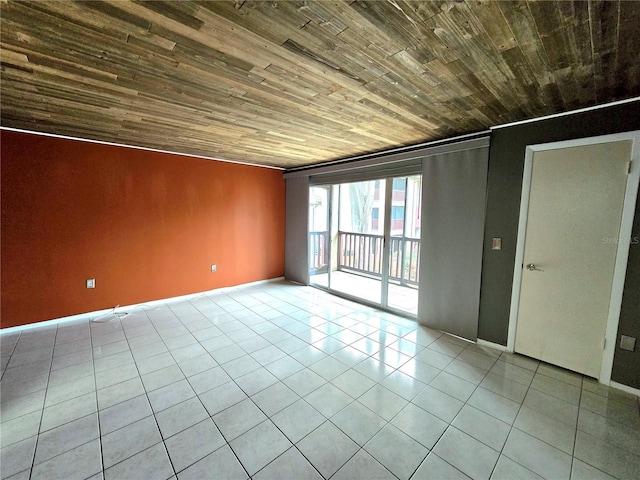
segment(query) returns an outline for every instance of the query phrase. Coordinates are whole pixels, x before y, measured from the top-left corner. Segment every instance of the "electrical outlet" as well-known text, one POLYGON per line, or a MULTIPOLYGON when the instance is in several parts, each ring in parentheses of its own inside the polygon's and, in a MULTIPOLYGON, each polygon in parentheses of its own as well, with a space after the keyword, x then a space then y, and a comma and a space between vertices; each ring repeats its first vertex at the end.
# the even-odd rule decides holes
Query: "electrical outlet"
POLYGON ((86 288, 89 289, 94 289, 95 287, 95 279, 93 278, 86 280, 86 288))
POLYGON ((212 264, 211 267, 211 272, 216 272, 217 270, 217 266, 216 264, 212 264))
POLYGON ((620 346, 621 349, 629 351, 634 351, 635 349, 636 338, 624 335, 621 335, 620 346))
POLYGON ((492 240, 492 250, 501 250, 502 248, 502 238, 500 237, 494 237, 492 240))

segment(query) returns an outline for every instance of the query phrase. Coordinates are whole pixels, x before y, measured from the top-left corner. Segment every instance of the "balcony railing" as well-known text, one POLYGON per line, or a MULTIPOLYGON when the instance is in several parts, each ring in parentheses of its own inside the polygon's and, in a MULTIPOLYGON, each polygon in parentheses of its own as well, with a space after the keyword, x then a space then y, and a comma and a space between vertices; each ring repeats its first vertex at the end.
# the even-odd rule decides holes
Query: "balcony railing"
MULTIPOLYGON (((380 235, 364 234, 338 231, 338 270, 346 270, 363 273, 378 278, 382 276, 382 250, 384 237, 380 235)), ((417 285, 419 281, 420 240, 406 237, 391 237, 389 271, 389 280, 405 285, 417 285)))
POLYGON ((329 239, 328 232, 324 231, 318 232, 309 232, 309 266, 311 275, 326 273, 328 270, 328 259, 329 239))

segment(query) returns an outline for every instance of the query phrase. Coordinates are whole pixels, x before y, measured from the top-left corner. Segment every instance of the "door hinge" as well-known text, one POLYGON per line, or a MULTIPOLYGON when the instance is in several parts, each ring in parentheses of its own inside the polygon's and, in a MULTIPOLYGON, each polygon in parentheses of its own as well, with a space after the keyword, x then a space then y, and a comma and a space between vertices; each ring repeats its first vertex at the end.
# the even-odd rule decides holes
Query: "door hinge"
POLYGON ((629 175, 631 172, 632 163, 634 162, 630 161, 628 164, 628 169, 627 174, 629 175))
POLYGON ((606 349, 606 338, 607 337, 603 338, 603 350, 606 349))

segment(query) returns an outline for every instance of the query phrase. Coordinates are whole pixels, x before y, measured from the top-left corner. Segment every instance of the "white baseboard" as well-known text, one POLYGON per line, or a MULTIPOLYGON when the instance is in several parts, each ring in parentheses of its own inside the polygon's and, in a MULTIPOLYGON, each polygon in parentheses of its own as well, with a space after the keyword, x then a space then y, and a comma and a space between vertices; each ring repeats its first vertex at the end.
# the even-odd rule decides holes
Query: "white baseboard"
POLYGON ((490 348, 501 351, 506 352, 512 353, 512 351, 506 346, 487 341, 479 338, 475 341, 478 345, 490 348))
MULTIPOLYGON (((49 328, 59 324, 66 323, 88 321, 92 319, 106 315, 114 311, 114 307, 106 309, 78 314, 45 321, 38 322, 12 327, 0 329, 0 335, 37 328, 49 328)), ((270 279, 263 280, 227 287, 223 287, 216 289, 162 299, 149 301, 138 304, 117 307, 119 311, 124 311, 132 309, 142 305, 148 306, 152 306, 192 299, 206 294, 210 294, 216 292, 223 292, 239 290, 248 287, 284 280, 283 276, 270 279)))
POLYGON ((613 381, 611 381, 609 386, 623 391, 634 395, 638 397, 640 397, 640 389, 638 389, 613 381))

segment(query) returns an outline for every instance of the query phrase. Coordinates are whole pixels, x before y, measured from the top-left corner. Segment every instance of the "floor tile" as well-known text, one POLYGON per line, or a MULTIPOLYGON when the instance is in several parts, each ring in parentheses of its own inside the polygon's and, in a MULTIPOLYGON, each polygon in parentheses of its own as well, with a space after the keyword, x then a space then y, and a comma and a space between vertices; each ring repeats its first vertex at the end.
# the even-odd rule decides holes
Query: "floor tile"
POLYGON ((576 431, 574 427, 531 409, 523 405, 513 426, 569 454, 573 454, 574 443, 576 431))
POLYGON ((291 356, 299 362, 308 367, 311 365, 324 358, 328 355, 316 348, 311 346, 307 346, 291 354, 291 356))
POLYGON ((35 478, 81 478, 87 480, 146 478, 177 480, 211 477, 212 471, 226 479, 310 478, 314 479, 397 478, 425 479, 472 478, 512 479, 520 478, 629 479, 640 469, 640 418, 637 397, 565 370, 521 355, 501 352, 417 325, 414 321, 330 295, 311 288, 278 282, 257 286, 233 288, 130 311, 127 317, 105 323, 76 322, 0 335, 1 476, 16 480, 35 478))
MULTIPOLYGON (((93 362, 86 362, 53 371, 49 374, 49 386, 59 385, 62 383, 70 382, 79 378, 85 377, 88 375, 95 375, 93 374, 99 370, 94 371, 93 362)), ((9 375, 9 371, 6 371, 5 376, 9 375)))
POLYGON ((434 388, 428 386, 411 402, 448 423, 452 421, 461 409, 464 403, 434 388))
POLYGON ((574 453, 575 457, 596 468, 608 474, 618 478, 634 478, 640 470, 640 456, 634 454, 616 447, 582 431, 578 430, 576 437, 576 443, 574 453))
POLYGON ((225 441, 215 424, 211 419, 207 419, 165 440, 165 444, 174 469, 178 473, 189 466, 213 452, 225 444, 225 441))
POLYGON ((190 377, 194 375, 218 366, 218 364, 208 353, 203 355, 202 355, 181 361, 177 363, 180 368, 185 376, 190 377))
POLYGON ((80 480, 88 478, 102 470, 100 443, 98 439, 91 441, 41 463, 34 465, 31 476, 32 480, 51 480, 55 479, 76 480, 80 480))
POLYGON ((166 439, 204 420, 210 416, 198 398, 194 397, 181 403, 179 403, 160 412, 155 415, 162 437, 166 439))
POLYGON ((506 456, 523 466, 546 479, 568 479, 570 476, 571 462, 571 456, 552 446, 539 440, 515 428, 511 431, 502 453, 506 456))
POLYGON ((208 352, 199 344, 193 344, 177 349, 171 351, 172 355, 177 362, 188 359, 193 358, 206 354, 208 352))
POLYGON ((102 449, 104 468, 108 468, 148 448, 162 440, 154 417, 150 416, 102 436, 102 449))
POLYGON ((468 364, 456 358, 443 371, 469 382, 473 383, 474 385, 478 385, 484 378, 488 372, 488 368, 487 370, 474 366, 468 364))
POLYGON ((475 384, 462 379, 446 372, 441 372, 435 379, 430 382, 430 386, 439 390, 464 402, 469 398, 476 388, 475 384))
POLYGON ((235 378, 235 383, 243 390, 246 395, 251 396, 278 382, 278 378, 272 375, 267 369, 260 367, 260 368, 237 378, 235 378))
POLYGON ((454 357, 445 354, 428 348, 423 350, 415 356, 416 360, 421 362, 432 366, 439 369, 444 369, 453 361, 454 357))
POLYGON ((250 397, 254 402, 267 416, 271 416, 282 410, 286 407, 297 401, 300 397, 283 383, 279 382, 250 397))
POLYGON ((101 372, 95 374, 95 386, 98 390, 138 377, 139 373, 135 363, 130 363, 115 369, 101 372))
POLYGON ((412 479, 413 480, 466 480, 470 478, 432 452, 426 458, 417 470, 412 479))
POLYGON ((45 407, 48 407, 74 398, 88 393, 95 392, 96 388, 96 383, 93 376, 84 376, 64 383, 53 386, 50 384, 46 394, 45 407))
POLYGON ((466 404, 456 417, 452 424, 456 428, 478 440, 497 451, 501 451, 512 426, 507 424, 488 414, 466 404))
POLYGON ((638 405, 629 404, 625 402, 621 402, 611 397, 606 397, 587 391, 583 391, 580 404, 580 407, 619 422, 628 424, 640 428, 640 417, 638 413, 638 405))
POLYGON ((189 377, 187 379, 196 394, 199 395, 207 391, 220 386, 231 381, 231 378, 222 367, 219 366, 199 373, 189 377))
POLYGON ((247 431, 267 419, 263 412, 248 398, 240 402, 213 416, 213 420, 225 438, 226 441, 229 442, 247 431))
POLYGON ((491 369, 490 372, 495 374, 517 382, 527 386, 531 384, 535 373, 532 371, 514 364, 498 360, 491 369))
POLYGON ((59 403, 44 409, 40 429, 41 432, 46 431, 85 416, 97 412, 97 405, 96 394, 93 392, 74 398, 65 402, 59 403))
POLYGON ((46 391, 44 389, 36 392, 21 396, 16 398, 5 399, 4 398, 0 407, 2 411, 2 421, 4 422, 33 412, 42 410, 44 403, 46 391))
POLYGON ((449 427, 432 451, 444 460, 458 469, 465 474, 474 479, 485 479, 489 477, 498 459, 499 453, 461 431, 453 427, 449 427))
POLYGON ((348 395, 341 390, 330 383, 327 383, 305 397, 305 400, 328 419, 340 411, 353 401, 353 398, 348 395))
POLYGON ((273 375, 279 379, 282 380, 304 369, 306 367, 291 357, 286 356, 266 365, 265 364, 265 368, 273 375))
POLYGON ((359 398, 358 401, 371 410, 386 420, 389 421, 409 403, 409 402, 381 385, 376 385, 359 398))
POLYGON ((256 351, 251 354, 252 357, 263 366, 273 362, 277 360, 286 356, 284 352, 273 345, 268 346, 256 351))
POLYGON ((400 479, 408 479, 415 471, 425 458, 429 450, 394 426, 389 423, 369 441, 363 448, 390 471, 400 479))
POLYGON ((234 440, 229 444, 247 472, 252 476, 291 447, 291 443, 276 427, 270 420, 266 420, 234 440))
POLYGON ((385 378, 380 384, 407 400, 411 400, 421 392, 427 386, 415 378, 399 371, 395 371, 385 378))
POLYGON ((398 371, 415 378, 425 384, 429 384, 442 370, 422 362, 417 361, 413 358, 398 368, 398 371))
POLYGON ((163 444, 159 443, 129 458, 128 459, 105 470, 104 475, 105 480, 127 480, 135 478, 161 479, 166 480, 173 476, 174 472, 168 457, 167 452, 163 444))
POLYGON ((472 395, 468 401, 468 404, 491 415, 511 425, 514 421, 520 408, 520 404, 483 388, 478 388, 472 395))
POLYGON ((530 387, 553 396, 572 404, 577 405, 580 403, 581 388, 541 374, 536 374, 530 387))
POLYGON ((349 367, 341 362, 331 357, 327 357, 315 363, 309 367, 310 369, 325 379, 325 380, 330 381, 347 371, 349 367))
POLYGON ((359 450, 359 446, 339 429, 330 422, 326 422, 319 427, 301 441, 297 446, 302 453, 315 467, 325 478, 329 478, 337 471, 359 450))
POLYGON ((125 401, 143 394, 145 393, 144 387, 139 377, 137 377, 97 391, 98 407, 101 410, 125 401))
POLYGON ((299 371, 283 380, 286 385, 300 396, 305 396, 319 388, 326 383, 326 380, 308 368, 299 371))
POLYGON ((397 478, 364 450, 359 450, 332 478, 332 480, 352 480, 358 478, 365 478, 368 480, 393 480, 397 478))
POLYGON ((564 423, 573 427, 577 425, 578 410, 577 406, 564 401, 557 398, 534 389, 530 389, 527 393, 522 405, 552 418, 557 421, 564 423))
POLYGON ((16 398, 27 394, 46 389, 48 384, 48 373, 46 374, 38 375, 22 379, 15 380, 11 382, 8 382, 3 379, 1 384, 0 395, 0 399, 4 400, 10 398, 16 398))
POLYGON ((515 365, 535 372, 540 364, 540 362, 534 359, 519 354, 504 352, 503 351, 499 357, 499 361, 500 361, 515 365))
POLYGON ((352 369, 351 369, 332 379, 331 383, 339 388, 353 398, 357 398, 373 387, 377 383, 364 375, 352 369))
POLYGON ((572 480, 615 480, 615 477, 607 474, 576 458, 574 458, 572 466, 571 477, 572 480))
POLYGON ((433 448, 435 444, 447 428, 448 424, 431 414, 413 404, 409 404, 390 422, 393 425, 429 449, 433 448))
POLYGON ((248 476, 229 446, 225 445, 214 452, 201 459, 178 474, 178 480, 200 480, 210 478, 214 471, 218 479, 229 480, 246 480, 248 476))
POLYGON ((318 472, 296 448, 292 447, 269 464, 252 477, 257 480, 290 479, 311 480, 322 480, 322 476, 318 472))
POLYGON ((536 373, 550 377, 575 386, 581 387, 582 381, 582 376, 574 372, 569 371, 565 369, 548 364, 544 363, 540 363, 536 373))
POLYGON ((512 480, 516 479, 521 480, 542 480, 544 478, 529 470, 505 456, 501 455, 491 476, 491 480, 512 480))
POLYGON ((585 409, 580 409, 578 421, 578 429, 596 437, 616 447, 623 449, 640 456, 640 430, 633 424, 625 424, 597 414, 585 409))
POLYGON ((260 364, 256 361, 249 355, 245 355, 234 360, 224 363, 223 368, 224 370, 231 378, 236 379, 239 377, 261 368, 262 368, 260 364))
POLYGON ((5 422, 3 422, 0 426, 2 430, 2 435, 0 435, 0 447, 4 448, 4 447, 36 435, 38 432, 42 415, 41 412, 34 412, 5 422))
POLYGON ((150 392, 176 382, 185 378, 183 373, 177 365, 173 365, 141 376, 146 392, 150 392))
POLYGON ((296 443, 314 430, 326 420, 323 416, 302 398, 271 417, 271 421, 283 432, 292 443, 296 443))
POLYGON ((225 384, 210 390, 198 396, 204 406, 210 415, 212 416, 241 401, 248 397, 234 382, 229 382, 225 384))
POLYGON ((194 396, 195 396, 195 393, 187 380, 184 379, 148 393, 148 397, 154 412, 158 412, 177 404, 194 396))
POLYGON ((450 341, 452 337, 444 335, 429 345, 427 348, 434 351, 442 353, 451 357, 455 357, 461 353, 465 349, 466 345, 462 345, 456 344, 450 341))
POLYGON ((471 344, 455 358, 456 360, 464 362, 469 365, 482 369, 484 371, 488 371, 495 363, 500 355, 496 351, 473 344, 471 344))
POLYGON ((588 378, 583 378, 582 385, 582 389, 616 401, 633 405, 638 403, 638 397, 630 393, 605 385, 598 382, 597 380, 588 378))
POLYGON ((518 403, 522 403, 525 397, 529 387, 523 384, 493 373, 488 373, 484 378, 480 384, 481 387, 514 401, 518 403))
POLYGON ((335 425, 357 443, 362 446, 368 442, 378 431, 382 429, 387 422, 382 418, 358 402, 356 400, 330 419, 335 425))
POLYGON ((34 436, 0 449, 0 477, 3 479, 27 469, 31 468, 33 461, 37 437, 34 436))

